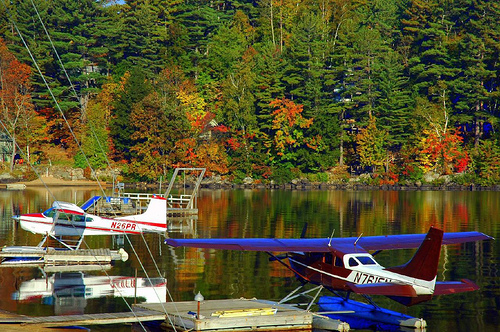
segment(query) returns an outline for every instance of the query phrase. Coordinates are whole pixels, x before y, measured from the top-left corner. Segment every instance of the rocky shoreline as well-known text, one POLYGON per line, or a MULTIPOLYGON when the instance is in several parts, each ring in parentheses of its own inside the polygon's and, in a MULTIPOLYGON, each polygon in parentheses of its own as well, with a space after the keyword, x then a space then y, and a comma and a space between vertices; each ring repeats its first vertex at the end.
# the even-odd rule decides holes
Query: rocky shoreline
MULTIPOLYGON (((266 182, 256 181, 248 177, 237 183, 232 182, 217 175, 204 178, 201 184, 201 188, 212 189, 269 189, 292 190, 348 190, 371 191, 375 190, 394 191, 428 191, 432 190, 449 191, 500 191, 500 185, 486 187, 473 184, 467 185, 461 185, 453 182, 449 176, 435 176, 426 178, 424 183, 418 181, 414 183, 396 184, 391 185, 387 184, 377 185, 367 183, 367 176, 352 177, 347 180, 338 182, 313 182, 306 179, 294 179, 288 183, 278 184, 272 181, 266 182)), ((21 176, 15 176, 8 172, 0 173, 0 184, 6 185, 17 183, 28 186, 91 186, 112 187, 112 181, 93 181, 86 178, 83 169, 63 167, 45 167, 35 173, 40 175, 36 180, 28 181, 21 176)), ((125 188, 134 189, 150 190, 159 189, 160 183, 132 182, 124 182, 125 188)), ((112 172, 99 172, 98 177, 102 179, 112 179, 112 172)), ((195 180, 189 180, 175 186, 182 186, 191 187, 195 186, 195 180)), ((113 171, 118 175, 118 170, 113 171)), ((162 187, 166 187, 166 182, 162 187)))
MULTIPOLYGON (((296 179, 284 184, 264 183, 246 181, 246 183, 233 183, 226 180, 222 180, 220 177, 204 178, 201 184, 201 188, 210 189, 265 189, 270 190, 274 189, 281 190, 340 190, 363 191, 373 191, 377 190, 390 191, 484 191, 500 191, 500 185, 486 187, 475 185, 460 185, 453 183, 444 183, 439 185, 418 183, 412 184, 378 185, 373 185, 361 183, 354 180, 346 183, 337 183, 311 182, 306 179, 296 179)), ((149 190, 158 188, 158 184, 139 182, 137 183, 125 183, 125 188, 149 190)), ((195 187, 195 182, 188 181, 178 185, 174 187, 181 187, 184 185, 188 188, 195 187)))

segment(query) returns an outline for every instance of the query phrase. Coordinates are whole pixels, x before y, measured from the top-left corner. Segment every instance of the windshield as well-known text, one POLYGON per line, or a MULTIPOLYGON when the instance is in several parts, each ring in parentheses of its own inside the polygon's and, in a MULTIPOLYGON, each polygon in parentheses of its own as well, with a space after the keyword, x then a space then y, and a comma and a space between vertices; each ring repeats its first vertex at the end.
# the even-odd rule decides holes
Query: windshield
POLYGON ((47 210, 41 213, 46 217, 53 217, 56 211, 53 207, 52 207, 47 210))
POLYGON ((363 265, 374 265, 377 263, 369 256, 357 256, 358 261, 363 265))

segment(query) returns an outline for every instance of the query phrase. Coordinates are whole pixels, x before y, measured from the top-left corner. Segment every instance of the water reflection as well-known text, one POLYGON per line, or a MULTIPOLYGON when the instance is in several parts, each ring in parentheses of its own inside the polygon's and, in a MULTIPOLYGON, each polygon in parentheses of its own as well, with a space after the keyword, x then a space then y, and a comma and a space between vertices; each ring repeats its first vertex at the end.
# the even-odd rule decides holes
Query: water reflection
MULTIPOLYGON (((198 202, 199 214, 197 219, 169 220, 169 237, 299 237, 304 224, 309 223, 307 237, 329 237, 335 230, 335 237, 365 236, 387 234, 424 233, 433 225, 448 231, 465 231, 476 230, 498 238, 500 234, 498 218, 500 214, 500 192, 451 192, 437 191, 415 192, 236 190, 201 190, 198 202)), ((143 236, 101 236, 87 237, 85 245, 90 248, 109 248, 115 251, 123 246, 129 254, 128 262, 117 262, 107 274, 121 278, 133 278, 138 270, 138 278, 167 278, 169 294, 162 293, 160 297, 172 300, 192 300, 199 290, 208 299, 254 297, 277 301, 298 286, 294 276, 280 264, 269 261, 265 253, 187 249, 183 248, 175 249, 165 246, 161 236, 148 234, 143 236)), ((496 241, 445 247, 441 253, 438 280, 471 279, 481 287, 481 291, 440 297, 422 305, 406 308, 388 299, 377 298, 376 302, 381 306, 413 316, 425 318, 429 326, 427 331, 497 331, 500 324, 500 291, 498 268, 500 249, 496 241)), ((55 311, 56 299, 55 291, 56 275, 51 275, 46 280, 39 270, 30 268, 23 269, 1 268, 0 273, 0 309, 28 315, 52 315, 55 311), (38 279, 45 286, 41 296, 52 297, 52 303, 41 305, 41 297, 33 302, 12 299, 12 294, 21 294, 22 283, 38 279)), ((43 189, 18 191, 0 191, 0 245, 36 245, 41 237, 17 228, 11 217, 14 212, 36 212, 48 208, 54 199, 82 203, 99 192, 93 189, 61 188, 48 195, 43 189)), ((109 294, 101 297, 78 298, 84 305, 84 313, 128 311, 123 299, 109 294)), ((377 256, 377 261, 384 266, 402 265, 412 257, 414 250, 384 251, 377 256)), ((94 272, 83 276, 107 278, 105 273, 94 272)), ((114 331, 114 329, 99 328, 98 331, 114 331)), ((81 282, 75 281, 75 287, 81 287, 81 282)), ((126 300, 133 303, 132 297, 127 295, 126 300)), ((66 295, 61 287, 61 298, 66 295)))
POLYGON ((166 300, 166 279, 162 278, 156 278, 152 279, 121 276, 100 276, 86 275, 81 272, 58 272, 49 276, 45 275, 41 278, 35 278, 21 282, 17 291, 12 294, 12 299, 21 303, 35 303, 44 305, 53 306, 54 315, 84 314, 88 300, 106 297, 122 298, 132 300, 132 303, 158 303, 166 300))

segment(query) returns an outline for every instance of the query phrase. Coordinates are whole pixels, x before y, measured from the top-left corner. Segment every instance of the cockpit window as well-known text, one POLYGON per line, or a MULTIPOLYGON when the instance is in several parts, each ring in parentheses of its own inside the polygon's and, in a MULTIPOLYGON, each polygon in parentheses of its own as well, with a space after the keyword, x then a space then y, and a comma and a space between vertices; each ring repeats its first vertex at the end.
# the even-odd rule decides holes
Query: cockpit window
POLYGON ((357 261, 353 258, 351 257, 348 262, 350 267, 358 266, 359 265, 357 261))
POLYGON ((335 259, 335 264, 333 264, 337 267, 344 267, 343 264, 342 260, 341 258, 336 256, 335 259))
POLYGON ((65 212, 59 212, 59 214, 57 216, 57 221, 60 221, 71 222, 72 219, 72 215, 64 213, 65 212))
POLYGON ((367 256, 358 256, 356 257, 362 265, 375 265, 376 263, 371 257, 367 256))
POLYGON ((45 217, 53 217, 56 211, 53 207, 52 207, 48 209, 42 213, 45 217))
POLYGON ((73 215, 73 221, 76 222, 85 222, 85 216, 83 215, 73 215))

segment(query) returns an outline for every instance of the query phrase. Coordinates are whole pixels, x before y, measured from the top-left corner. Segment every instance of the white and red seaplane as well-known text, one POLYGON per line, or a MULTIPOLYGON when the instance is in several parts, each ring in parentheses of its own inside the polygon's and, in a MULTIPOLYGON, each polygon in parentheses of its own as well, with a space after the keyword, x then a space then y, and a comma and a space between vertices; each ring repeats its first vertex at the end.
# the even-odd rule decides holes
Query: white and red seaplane
POLYGON ((75 204, 59 201, 55 201, 50 209, 40 213, 24 214, 13 218, 19 220, 21 228, 36 234, 41 234, 45 236, 39 246, 41 246, 49 237, 55 239, 69 249, 78 249, 84 236, 91 235, 137 234, 150 232, 159 233, 165 233, 167 229, 166 212, 166 198, 158 196, 153 196, 145 212, 137 215, 124 216, 113 218, 103 217, 86 213, 84 210, 75 204), (78 237, 77 245, 68 246, 67 242, 62 239, 66 237, 78 237))

